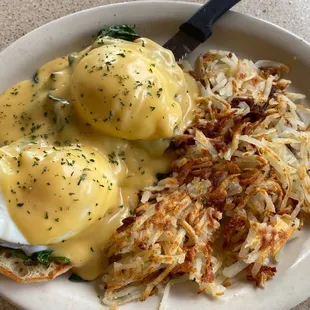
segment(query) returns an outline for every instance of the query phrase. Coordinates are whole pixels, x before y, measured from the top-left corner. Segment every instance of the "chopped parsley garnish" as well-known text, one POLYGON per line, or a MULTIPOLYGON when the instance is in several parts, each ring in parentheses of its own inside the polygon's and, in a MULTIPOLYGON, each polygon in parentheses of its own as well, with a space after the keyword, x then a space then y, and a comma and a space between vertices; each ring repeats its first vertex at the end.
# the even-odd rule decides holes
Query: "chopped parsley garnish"
POLYGON ((161 92, 164 90, 161 88, 159 88, 157 92, 157 97, 160 98, 161 94, 161 92))
POLYGON ((125 160, 126 159, 125 154, 125 153, 126 152, 122 151, 118 153, 118 155, 121 160, 125 160))
POLYGON ((41 125, 37 124, 32 124, 32 127, 30 129, 31 133, 33 133, 41 127, 41 125))
POLYGON ((108 157, 109 163, 118 165, 119 163, 117 159, 117 157, 115 153, 116 152, 112 152, 108 154, 108 157))
POLYGON ((80 177, 80 178, 77 184, 79 186, 81 183, 82 182, 86 179, 87 175, 88 174, 83 173, 80 177))

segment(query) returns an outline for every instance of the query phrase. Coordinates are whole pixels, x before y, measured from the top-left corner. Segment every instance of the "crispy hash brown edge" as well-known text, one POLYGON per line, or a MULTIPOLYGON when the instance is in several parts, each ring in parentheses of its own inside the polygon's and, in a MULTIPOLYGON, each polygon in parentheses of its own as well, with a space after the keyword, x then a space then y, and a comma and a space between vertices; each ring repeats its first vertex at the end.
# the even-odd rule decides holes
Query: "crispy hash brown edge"
POLYGON ((140 204, 132 215, 123 220, 123 224, 112 237, 110 247, 106 250, 111 262, 103 278, 105 294, 102 303, 113 307, 135 300, 142 301, 156 292, 161 292, 163 297, 160 309, 164 309, 170 288, 180 275, 187 274, 187 279, 196 281, 199 285, 199 293, 203 292, 213 296, 220 296, 231 283, 231 279, 241 272, 257 286, 264 287, 267 280, 274 276, 281 249, 286 242, 296 237, 303 226, 305 213, 310 213, 309 167, 310 127, 299 117, 299 112, 310 114, 310 110, 295 102, 304 99, 304 95, 286 91, 291 82, 280 77, 289 70, 287 66, 270 61, 260 61, 255 64, 251 61, 238 59, 235 54, 223 51, 210 51, 198 59, 199 74, 191 74, 203 85, 202 95, 198 100, 204 107, 197 111, 196 120, 181 136, 176 138, 173 146, 178 157, 173 164, 173 172, 170 177, 144 189, 140 204), (215 218, 218 225, 214 225, 213 220, 207 223, 208 229, 201 232, 199 223, 205 210, 220 213, 215 218), (182 198, 173 195, 181 191, 190 196, 191 204, 204 205, 196 210, 191 206, 181 212, 182 198), (224 241, 220 248, 211 247, 215 239, 224 241), (173 249, 176 241, 178 250, 173 249))

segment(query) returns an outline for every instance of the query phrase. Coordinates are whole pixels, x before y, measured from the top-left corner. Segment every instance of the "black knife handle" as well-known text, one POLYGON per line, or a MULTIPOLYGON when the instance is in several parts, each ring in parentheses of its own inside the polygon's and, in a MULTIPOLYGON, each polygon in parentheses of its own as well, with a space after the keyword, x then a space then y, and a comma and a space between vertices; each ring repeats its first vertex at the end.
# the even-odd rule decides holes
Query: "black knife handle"
POLYGON ((202 42, 204 42, 211 36, 212 32, 212 26, 220 17, 241 0, 209 0, 186 22, 180 26, 180 30, 190 36, 202 42))

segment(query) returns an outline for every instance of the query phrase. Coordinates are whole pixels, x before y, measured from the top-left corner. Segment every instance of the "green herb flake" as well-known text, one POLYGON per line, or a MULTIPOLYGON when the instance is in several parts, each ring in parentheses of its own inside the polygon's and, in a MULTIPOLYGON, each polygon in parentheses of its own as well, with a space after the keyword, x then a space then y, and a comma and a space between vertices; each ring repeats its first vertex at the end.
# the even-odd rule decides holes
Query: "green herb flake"
POLYGON ((159 88, 157 92, 157 97, 160 98, 161 94, 161 92, 164 90, 161 88, 159 88))
POLYGON ((88 174, 83 173, 80 177, 80 178, 77 184, 79 186, 81 183, 82 182, 86 179, 87 175, 88 174))
POLYGON ((117 157, 115 153, 116 152, 112 152, 108 154, 108 157, 109 163, 118 165, 119 163, 117 159, 117 157))
POLYGON ((37 124, 33 124, 31 128, 30 129, 31 133, 33 133, 41 127, 41 125, 37 124))

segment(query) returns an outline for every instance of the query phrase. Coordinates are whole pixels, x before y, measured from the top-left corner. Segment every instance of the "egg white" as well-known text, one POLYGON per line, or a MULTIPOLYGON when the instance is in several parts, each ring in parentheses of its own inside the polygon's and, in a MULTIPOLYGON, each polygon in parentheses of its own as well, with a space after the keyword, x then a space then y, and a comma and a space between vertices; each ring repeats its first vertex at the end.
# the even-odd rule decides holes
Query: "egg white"
POLYGON ((29 245, 27 240, 18 228, 10 216, 6 203, 4 196, 0 188, 0 246, 2 246, 14 249, 20 249, 24 251, 28 256, 36 252, 37 252, 49 249, 45 246, 35 245, 29 245))

